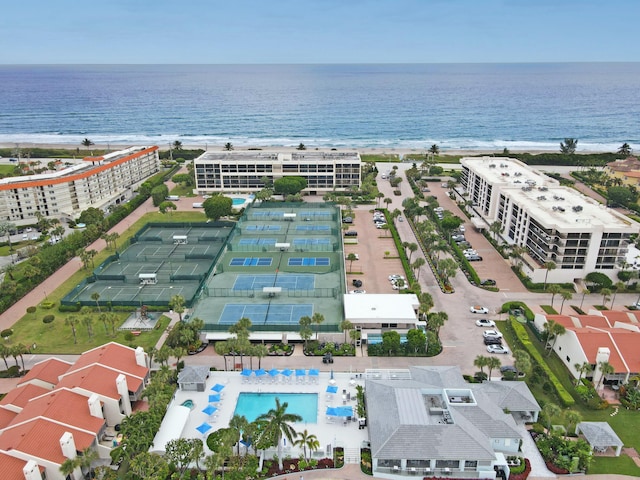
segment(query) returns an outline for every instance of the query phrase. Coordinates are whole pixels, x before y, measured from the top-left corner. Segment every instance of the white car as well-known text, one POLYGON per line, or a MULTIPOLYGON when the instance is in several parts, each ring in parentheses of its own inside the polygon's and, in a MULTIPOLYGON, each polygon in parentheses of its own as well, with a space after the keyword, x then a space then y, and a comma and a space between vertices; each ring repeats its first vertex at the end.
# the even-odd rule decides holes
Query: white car
POLYGON ((484 338, 502 338, 503 335, 498 331, 496 330, 485 330, 483 333, 484 338))
POLYGON ((494 327, 496 326, 494 321, 486 319, 479 319, 475 322, 478 327, 494 327))
POLYGON ((377 223, 376 226, 377 229, 382 229, 388 224, 383 222, 384 223, 377 223))
POLYGON ((509 354, 509 350, 505 347, 501 345, 489 345, 488 347, 487 345, 487 350, 489 353, 504 354, 509 354))
POLYGON ((360 290, 352 290, 348 293, 353 294, 366 294, 366 291, 364 290, 358 289, 360 290))
POLYGON ((408 289, 408 286, 405 281, 401 286, 396 283, 397 282, 392 282, 392 288, 395 290, 408 289))
POLYGON ((464 233, 466 230, 464 226, 462 225, 460 225, 458 229, 461 233, 464 233))
POLYGON ((393 281, 399 279, 405 280, 404 276, 396 274, 391 274, 393 275, 389 275, 388 278, 389 281, 393 281))
POLYGON ((489 312, 488 308, 487 307, 479 306, 471 306, 470 308, 470 312, 476 314, 488 314, 489 312))
POLYGON ((463 254, 468 255, 477 255, 477 251, 474 249, 465 249, 464 251, 463 249, 463 254))

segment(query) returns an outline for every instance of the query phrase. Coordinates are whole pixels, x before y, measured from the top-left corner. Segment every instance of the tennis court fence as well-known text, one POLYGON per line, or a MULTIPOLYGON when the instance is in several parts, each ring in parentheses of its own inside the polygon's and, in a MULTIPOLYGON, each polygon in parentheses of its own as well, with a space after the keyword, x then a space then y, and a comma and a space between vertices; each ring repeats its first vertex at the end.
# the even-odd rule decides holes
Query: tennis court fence
MULTIPOLYGON (((204 297, 232 297, 255 298, 268 298, 269 294, 263 292, 262 288, 254 289, 246 289, 238 290, 230 288, 216 288, 204 287, 202 291, 204 297)), ((331 288, 318 288, 306 290, 288 290, 284 289, 274 298, 307 298, 311 297, 318 298, 337 298, 339 292, 338 288, 333 287, 331 288)))

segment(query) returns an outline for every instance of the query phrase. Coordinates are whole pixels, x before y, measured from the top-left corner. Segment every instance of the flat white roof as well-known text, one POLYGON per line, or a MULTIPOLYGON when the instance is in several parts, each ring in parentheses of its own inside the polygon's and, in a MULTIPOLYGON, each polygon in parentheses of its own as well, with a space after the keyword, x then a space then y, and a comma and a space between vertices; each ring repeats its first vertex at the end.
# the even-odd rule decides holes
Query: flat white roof
POLYGON ((149 449, 150 453, 166 454, 166 445, 169 441, 177 439, 181 437, 185 426, 190 415, 190 408, 180 405, 173 405, 167 410, 160 427, 154 438, 153 442, 149 449))
POLYGON ((348 294, 344 296, 344 306, 345 318, 353 322, 368 320, 396 320, 417 321, 415 310, 419 305, 418 297, 414 294, 348 294))

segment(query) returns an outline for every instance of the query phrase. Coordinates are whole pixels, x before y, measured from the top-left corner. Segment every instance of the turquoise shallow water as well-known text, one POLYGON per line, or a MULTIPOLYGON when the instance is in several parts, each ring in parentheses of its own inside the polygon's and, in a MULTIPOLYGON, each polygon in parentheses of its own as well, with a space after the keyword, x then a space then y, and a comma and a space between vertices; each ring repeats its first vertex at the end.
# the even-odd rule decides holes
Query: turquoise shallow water
POLYGON ((318 401, 318 395, 305 393, 304 394, 296 393, 289 394, 285 393, 261 393, 241 392, 239 396, 234 415, 244 416, 249 422, 253 422, 256 418, 263 414, 267 413, 270 409, 274 409, 276 405, 275 399, 279 398, 281 405, 288 402, 287 413, 299 414, 303 419, 303 423, 317 423, 318 401))
POLYGON ((232 205, 237 206, 242 205, 247 201, 243 198, 232 198, 232 205))

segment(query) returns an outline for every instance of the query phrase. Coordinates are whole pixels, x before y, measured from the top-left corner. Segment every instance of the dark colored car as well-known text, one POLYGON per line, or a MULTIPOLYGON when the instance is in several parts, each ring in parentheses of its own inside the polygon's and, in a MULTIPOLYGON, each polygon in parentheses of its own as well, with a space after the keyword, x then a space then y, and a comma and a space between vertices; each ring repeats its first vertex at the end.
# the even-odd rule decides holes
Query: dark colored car
POLYGON ((487 280, 483 280, 481 283, 482 286, 494 286, 496 285, 496 281, 492 279, 485 279, 487 280))
POLYGON ((352 281, 352 285, 355 287, 361 287, 362 285, 362 281, 358 279, 353 279, 352 281))
POLYGON ((357 237, 357 231, 346 231, 344 235, 347 237, 357 237))
POLYGON ((485 337, 484 340, 484 344, 487 345, 502 345, 502 341, 501 338, 493 337, 485 337))

